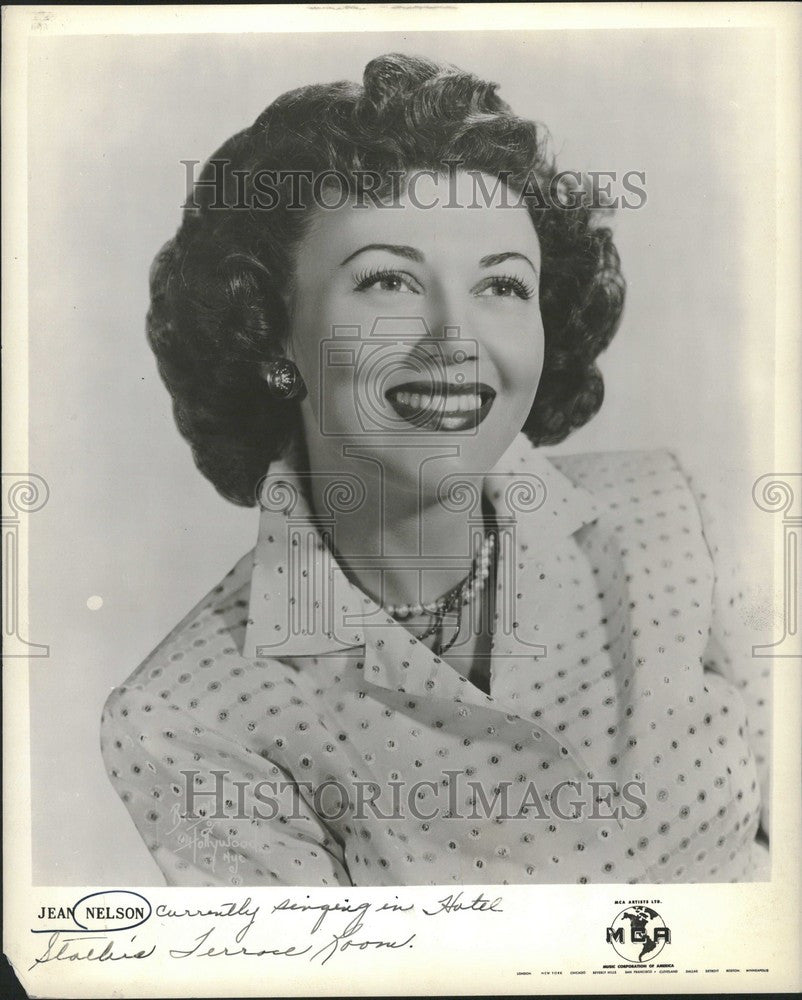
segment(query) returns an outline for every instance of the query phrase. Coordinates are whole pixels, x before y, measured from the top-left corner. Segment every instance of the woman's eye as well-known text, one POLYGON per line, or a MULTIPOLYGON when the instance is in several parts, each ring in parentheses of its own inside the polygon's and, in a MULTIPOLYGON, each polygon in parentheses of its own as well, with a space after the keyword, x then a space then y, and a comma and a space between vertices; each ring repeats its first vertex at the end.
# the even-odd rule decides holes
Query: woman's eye
POLYGON ((398 293, 408 293, 419 294, 419 287, 417 282, 412 276, 402 272, 385 269, 379 269, 361 273, 355 277, 354 285, 355 291, 364 291, 368 289, 375 288, 385 292, 398 293))
POLYGON ((491 276, 480 283, 474 291, 477 296, 507 298, 517 297, 523 300, 530 300, 534 294, 534 288, 521 279, 513 276, 491 276))

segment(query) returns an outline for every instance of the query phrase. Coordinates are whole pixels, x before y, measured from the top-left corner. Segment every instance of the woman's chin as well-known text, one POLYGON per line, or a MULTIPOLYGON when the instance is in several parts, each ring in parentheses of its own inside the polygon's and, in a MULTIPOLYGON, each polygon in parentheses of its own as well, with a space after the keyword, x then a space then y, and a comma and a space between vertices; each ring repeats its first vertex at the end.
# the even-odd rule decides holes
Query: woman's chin
POLYGON ((497 464, 514 439, 507 428, 504 435, 474 431, 466 433, 432 431, 425 436, 415 435, 414 441, 404 442, 396 437, 385 441, 380 450, 386 481, 394 487, 406 493, 420 493, 425 496, 437 495, 443 484, 455 477, 464 476, 467 481, 479 480, 497 464))

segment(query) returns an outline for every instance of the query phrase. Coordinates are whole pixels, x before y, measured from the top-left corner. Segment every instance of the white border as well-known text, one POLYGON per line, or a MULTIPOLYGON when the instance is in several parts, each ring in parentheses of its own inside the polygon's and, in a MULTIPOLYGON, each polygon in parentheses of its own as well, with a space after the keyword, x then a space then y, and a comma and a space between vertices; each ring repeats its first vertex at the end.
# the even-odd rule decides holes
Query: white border
MULTIPOLYGON (((31 889, 30 784, 27 669, 23 660, 9 661, 5 670, 4 766, 5 816, 5 948, 37 996, 170 996, 351 995, 479 993, 510 994, 592 992, 781 991, 800 987, 800 854, 802 692, 799 659, 774 660, 775 678, 774 773, 773 880, 767 884, 638 887, 582 886, 504 887, 505 914, 492 922, 479 916, 434 924, 419 917, 420 946, 407 953, 341 955, 321 969, 289 960, 225 959, 117 963, 49 963, 31 976, 23 972, 43 943, 29 934, 33 915, 46 897, 48 905, 69 904, 94 888, 31 889), (670 960, 680 969, 719 967, 719 973, 655 975, 591 974, 611 959, 601 926, 615 911, 615 900, 636 896, 660 899, 660 912, 675 929, 670 960), (769 974, 726 973, 723 956, 743 970, 751 964, 770 968, 769 974), (563 975, 542 975, 549 968, 563 975)), ((801 272, 799 184, 800 112, 799 8, 784 4, 598 4, 470 4, 395 6, 386 5, 226 7, 12 7, 3 9, 3 206, 4 452, 7 471, 27 470, 27 279, 26 234, 27 40, 34 35, 209 32, 400 31, 599 28, 762 27, 776 31, 778 166, 777 244, 776 421, 775 472, 797 471, 802 450, 799 415, 801 393, 799 276, 801 272)), ((150 889, 141 890, 153 901, 210 906, 232 896, 228 890, 150 889)), ((444 889, 352 890, 351 901, 394 898, 435 902, 444 889)), ((291 892, 251 889, 246 893, 265 910, 291 892)), ((336 890, 315 891, 317 898, 343 896, 336 890)), ((156 920, 140 933, 143 940, 157 929, 156 920)))

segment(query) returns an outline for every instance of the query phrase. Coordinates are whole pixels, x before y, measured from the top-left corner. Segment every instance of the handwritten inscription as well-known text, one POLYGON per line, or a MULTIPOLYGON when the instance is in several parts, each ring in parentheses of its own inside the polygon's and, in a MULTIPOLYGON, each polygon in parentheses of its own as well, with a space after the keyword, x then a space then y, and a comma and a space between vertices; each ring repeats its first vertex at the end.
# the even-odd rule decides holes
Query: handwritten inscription
POLYGON ((49 936, 43 953, 35 959, 29 970, 43 964, 55 961, 79 961, 100 962, 119 961, 129 959, 147 959, 156 953, 156 945, 128 952, 118 941, 104 935, 74 937, 58 931, 49 936))
POLYGON ((497 897, 492 900, 488 900, 481 893, 469 902, 463 900, 463 893, 459 892, 455 895, 449 895, 439 901, 439 906, 437 910, 430 911, 424 908, 422 912, 429 917, 440 913, 475 912, 501 912, 501 897, 497 897))
POLYGON ((491 915, 503 912, 501 897, 489 898, 482 894, 466 896, 462 891, 443 896, 426 906, 400 901, 398 896, 377 902, 357 901, 348 897, 329 899, 289 895, 270 907, 263 907, 247 897, 212 907, 158 904, 152 912, 160 928, 156 944, 145 933, 120 935, 108 934, 79 935, 64 931, 53 931, 29 969, 53 962, 110 962, 167 958, 177 961, 230 958, 296 958, 326 966, 335 956, 378 952, 398 952, 414 947, 416 937, 404 916, 418 913, 428 920, 453 918, 465 913, 491 915))

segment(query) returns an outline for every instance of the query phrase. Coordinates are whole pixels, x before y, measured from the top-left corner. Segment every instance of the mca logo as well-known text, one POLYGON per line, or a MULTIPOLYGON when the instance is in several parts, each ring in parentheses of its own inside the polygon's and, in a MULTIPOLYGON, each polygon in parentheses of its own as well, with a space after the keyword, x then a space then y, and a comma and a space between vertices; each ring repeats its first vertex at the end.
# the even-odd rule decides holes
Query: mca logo
POLYGON ((621 958, 629 962, 638 963, 654 960, 671 940, 671 933, 660 915, 651 907, 640 905, 633 905, 621 911, 606 931, 606 940, 621 958))

